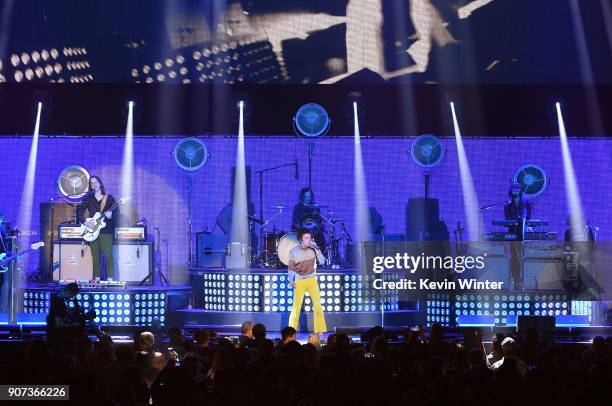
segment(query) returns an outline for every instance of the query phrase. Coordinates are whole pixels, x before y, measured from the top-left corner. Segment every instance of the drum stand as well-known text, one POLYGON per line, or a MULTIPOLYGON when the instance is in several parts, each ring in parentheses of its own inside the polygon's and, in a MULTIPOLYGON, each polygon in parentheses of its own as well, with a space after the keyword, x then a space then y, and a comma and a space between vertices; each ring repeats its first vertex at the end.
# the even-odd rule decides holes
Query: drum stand
POLYGON ((340 242, 347 237, 344 226, 343 227, 343 233, 344 235, 339 238, 336 237, 337 220, 331 211, 329 218, 319 213, 319 217, 323 220, 324 223, 327 223, 327 227, 323 227, 323 232, 328 228, 329 241, 325 248, 326 264, 332 269, 339 269, 345 262, 340 254, 340 242))

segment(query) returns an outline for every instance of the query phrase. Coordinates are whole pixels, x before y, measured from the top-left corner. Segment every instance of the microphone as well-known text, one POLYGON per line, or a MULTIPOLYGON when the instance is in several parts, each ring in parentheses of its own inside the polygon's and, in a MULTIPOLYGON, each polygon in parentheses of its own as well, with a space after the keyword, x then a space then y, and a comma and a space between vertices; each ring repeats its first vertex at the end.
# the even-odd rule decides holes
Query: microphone
POLYGON ((299 178, 299 163, 297 159, 295 161, 295 172, 294 177, 297 181, 299 178))

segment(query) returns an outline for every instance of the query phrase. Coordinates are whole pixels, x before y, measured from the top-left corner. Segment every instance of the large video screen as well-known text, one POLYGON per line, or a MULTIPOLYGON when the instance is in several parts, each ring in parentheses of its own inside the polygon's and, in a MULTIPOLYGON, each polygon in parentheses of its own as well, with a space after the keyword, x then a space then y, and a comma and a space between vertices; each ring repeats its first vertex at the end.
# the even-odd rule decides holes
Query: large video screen
POLYGON ((612 83, 612 5, 606 0, 304 0, 241 0, 213 1, 111 0, 102 2, 25 0, 17 2, 2 0, 2 32, 0 36, 0 82, 139 83, 311 84, 346 83, 539 84, 612 83))

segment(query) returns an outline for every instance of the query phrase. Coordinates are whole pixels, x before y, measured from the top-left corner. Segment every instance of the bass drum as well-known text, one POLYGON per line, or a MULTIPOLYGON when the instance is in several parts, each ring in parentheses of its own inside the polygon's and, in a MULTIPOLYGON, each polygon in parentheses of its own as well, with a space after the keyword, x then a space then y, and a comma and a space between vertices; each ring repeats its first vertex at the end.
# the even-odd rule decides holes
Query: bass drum
POLYGON ((298 239, 297 238, 297 234, 292 232, 293 233, 288 233, 281 237, 278 243, 277 248, 277 252, 280 262, 286 266, 287 266, 289 261, 289 254, 291 250, 295 247, 299 245, 298 239))

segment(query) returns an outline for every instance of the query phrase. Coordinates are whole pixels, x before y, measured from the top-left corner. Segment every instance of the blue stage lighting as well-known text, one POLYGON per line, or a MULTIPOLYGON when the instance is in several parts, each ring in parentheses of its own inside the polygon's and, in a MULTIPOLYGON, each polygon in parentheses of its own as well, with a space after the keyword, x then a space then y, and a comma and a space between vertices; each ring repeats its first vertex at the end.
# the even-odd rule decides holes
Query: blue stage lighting
POLYGON ((431 168, 441 163, 441 162, 444 157, 444 149, 441 140, 433 135, 429 134, 425 134, 416 138, 411 147, 411 155, 416 164, 425 168, 431 168))
POLYGON ((299 109, 293 119, 294 129, 297 134, 303 137, 311 139, 318 138, 325 135, 329 131, 331 122, 325 109, 317 103, 308 103, 299 109))

